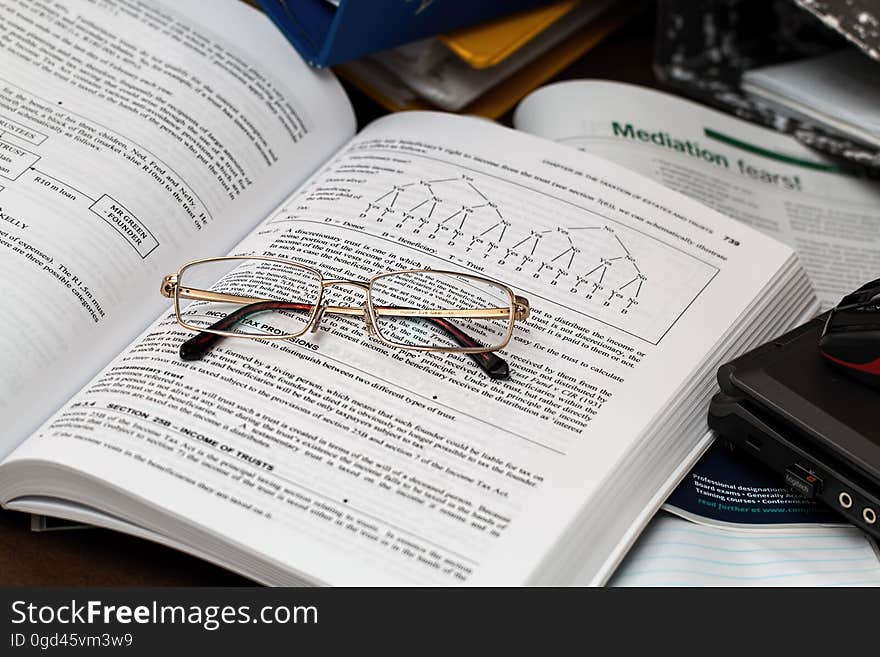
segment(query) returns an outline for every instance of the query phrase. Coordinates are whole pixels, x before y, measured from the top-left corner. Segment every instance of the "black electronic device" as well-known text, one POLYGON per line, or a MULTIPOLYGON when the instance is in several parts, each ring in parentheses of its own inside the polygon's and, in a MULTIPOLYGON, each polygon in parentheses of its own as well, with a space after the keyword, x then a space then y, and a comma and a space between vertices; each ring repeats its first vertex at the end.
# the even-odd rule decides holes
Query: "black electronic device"
POLYGON ((792 487, 806 496, 822 501, 876 538, 880 538, 880 392, 855 380, 841 369, 828 367, 819 346, 832 313, 827 313, 721 367, 717 375, 721 390, 711 401, 708 423, 724 439, 770 466, 792 487))
POLYGON ((830 363, 842 369, 865 383, 880 387, 880 278, 845 297, 837 307, 828 313, 819 344, 822 356, 830 363))

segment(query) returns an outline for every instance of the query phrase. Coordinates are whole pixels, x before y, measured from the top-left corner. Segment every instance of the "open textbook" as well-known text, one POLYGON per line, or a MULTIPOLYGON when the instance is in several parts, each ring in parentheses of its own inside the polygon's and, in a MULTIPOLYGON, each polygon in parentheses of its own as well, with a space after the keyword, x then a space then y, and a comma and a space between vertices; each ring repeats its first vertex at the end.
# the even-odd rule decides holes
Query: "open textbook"
POLYGON ((352 108, 332 76, 307 69, 261 14, 234 0, 213 3, 104 0, 100 3, 20 1, 0 4, 0 209, 0 285, 6 301, 2 344, 0 497, 5 507, 109 527, 177 547, 269 584, 435 584, 602 583, 710 439, 704 419, 718 364, 815 311, 815 295, 793 249, 616 164, 480 120, 429 113, 407 113, 384 118, 355 135, 352 108), (191 259, 229 254, 289 258, 338 278, 365 279, 377 271, 425 267, 475 274, 504 283, 531 301, 531 316, 517 327, 503 355, 510 365, 510 379, 491 381, 464 355, 391 350, 369 338, 357 317, 326 317, 318 332, 290 341, 225 339, 200 361, 182 361, 179 346, 188 338, 159 292, 163 277, 191 259))
POLYGON ((837 164, 787 136, 670 95, 622 83, 588 80, 555 83, 535 91, 520 104, 514 118, 514 127, 589 152, 636 171, 789 244, 797 250, 824 309, 835 306, 845 294, 876 278, 880 269, 880 185, 840 168, 837 164))

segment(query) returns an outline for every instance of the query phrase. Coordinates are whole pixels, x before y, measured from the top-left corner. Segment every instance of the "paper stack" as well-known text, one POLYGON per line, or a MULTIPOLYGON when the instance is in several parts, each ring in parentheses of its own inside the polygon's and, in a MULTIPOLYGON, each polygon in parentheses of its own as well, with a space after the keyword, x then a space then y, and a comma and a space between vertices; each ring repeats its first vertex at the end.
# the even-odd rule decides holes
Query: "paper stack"
POLYGON ((336 66, 335 72, 390 111, 434 109, 480 115, 489 118, 496 118, 511 108, 528 93, 545 82, 599 43, 625 21, 634 11, 633 5, 612 0, 563 0, 555 3, 440 36, 415 42, 336 66))

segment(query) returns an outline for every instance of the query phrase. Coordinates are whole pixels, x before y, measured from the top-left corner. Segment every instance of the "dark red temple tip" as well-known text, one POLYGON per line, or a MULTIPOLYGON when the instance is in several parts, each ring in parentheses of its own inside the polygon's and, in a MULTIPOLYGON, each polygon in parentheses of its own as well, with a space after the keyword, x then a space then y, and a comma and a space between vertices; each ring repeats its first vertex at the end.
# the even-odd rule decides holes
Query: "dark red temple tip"
POLYGON ((472 358, 491 379, 498 380, 504 380, 509 379, 510 373, 508 362, 492 353, 482 353, 480 354, 469 354, 472 358))
POLYGON ((210 333, 202 332, 184 342, 180 347, 179 354, 182 360, 189 361, 199 360, 203 358, 207 352, 211 350, 214 346, 223 336, 210 333))

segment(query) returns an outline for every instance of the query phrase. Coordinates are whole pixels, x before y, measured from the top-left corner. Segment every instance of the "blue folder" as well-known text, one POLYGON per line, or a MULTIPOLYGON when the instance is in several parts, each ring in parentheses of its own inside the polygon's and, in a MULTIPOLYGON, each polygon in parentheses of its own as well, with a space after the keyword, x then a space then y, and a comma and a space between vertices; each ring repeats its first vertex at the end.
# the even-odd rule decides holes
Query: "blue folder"
POLYGON ((495 17, 514 13, 538 4, 548 4, 550 0, 340 0, 338 8, 326 0, 259 0, 261 7, 309 64, 321 67, 329 66, 412 41, 487 21, 495 17))

